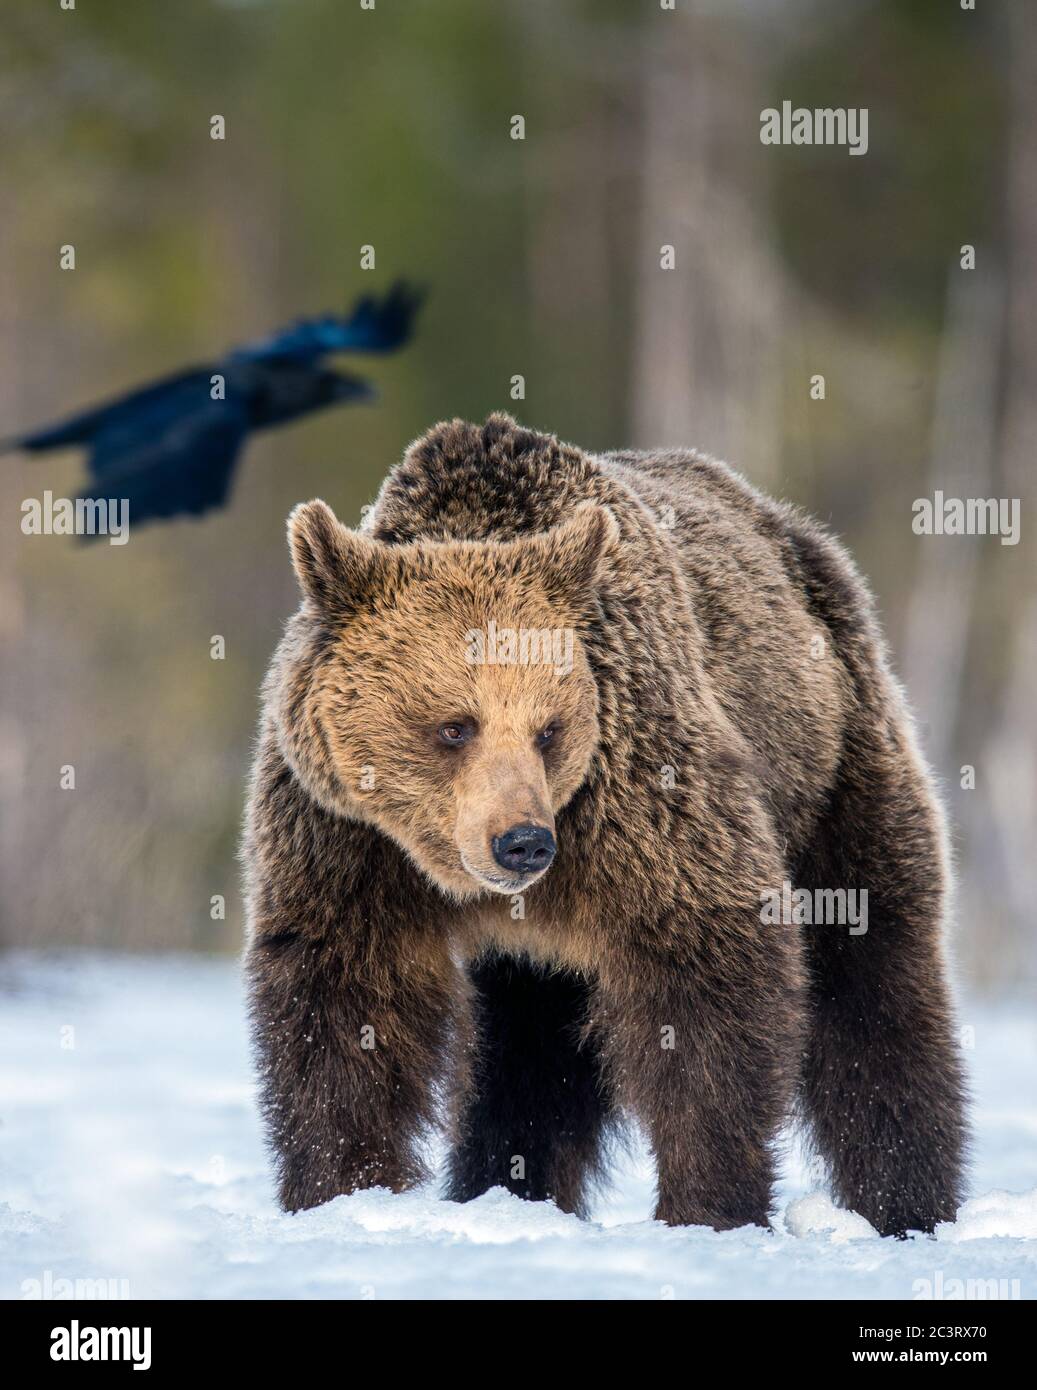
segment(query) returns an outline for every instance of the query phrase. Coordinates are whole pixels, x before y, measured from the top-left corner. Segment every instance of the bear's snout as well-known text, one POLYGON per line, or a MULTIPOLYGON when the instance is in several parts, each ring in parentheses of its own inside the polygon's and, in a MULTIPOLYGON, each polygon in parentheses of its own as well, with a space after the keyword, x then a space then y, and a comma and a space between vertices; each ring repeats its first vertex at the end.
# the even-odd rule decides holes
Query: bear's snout
POLYGON ((491 847, 494 859, 502 868, 510 872, 526 875, 543 872, 550 865, 555 855, 556 846, 553 834, 546 827, 529 824, 520 824, 493 838, 491 847))

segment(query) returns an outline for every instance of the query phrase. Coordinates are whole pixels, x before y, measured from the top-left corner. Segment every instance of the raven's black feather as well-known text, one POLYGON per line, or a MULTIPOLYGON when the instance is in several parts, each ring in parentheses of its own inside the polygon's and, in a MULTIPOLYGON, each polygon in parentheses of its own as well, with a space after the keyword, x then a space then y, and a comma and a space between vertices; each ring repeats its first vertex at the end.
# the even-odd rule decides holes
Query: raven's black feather
POLYGON ((321 356, 342 352, 383 352, 395 350, 407 342, 422 296, 418 290, 398 281, 381 300, 367 295, 358 301, 348 319, 332 316, 302 321, 256 345, 237 350, 233 355, 236 359, 273 361, 284 359, 306 362, 321 356))
POLYGON ((335 404, 372 397, 374 390, 367 381, 322 366, 319 359, 337 353, 391 351, 408 341, 421 297, 417 291, 401 282, 380 299, 367 296, 358 301, 348 318, 329 317, 301 322, 260 343, 232 351, 223 360, 188 369, 61 422, 16 438, 8 446, 40 452, 79 444, 89 449, 88 469, 93 482, 104 485, 104 496, 126 498, 131 525, 184 514, 198 515, 225 504, 239 452, 251 432, 282 424, 335 404))

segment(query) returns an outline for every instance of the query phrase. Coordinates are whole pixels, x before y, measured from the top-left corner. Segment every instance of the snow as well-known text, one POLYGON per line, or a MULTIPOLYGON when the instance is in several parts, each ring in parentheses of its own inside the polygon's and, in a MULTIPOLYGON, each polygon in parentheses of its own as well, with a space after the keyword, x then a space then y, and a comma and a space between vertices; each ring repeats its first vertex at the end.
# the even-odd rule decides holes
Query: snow
POLYGON ((435 1186, 408 1195, 362 1192, 291 1217, 278 1212, 255 1105, 237 966, 231 961, 177 957, 117 957, 77 952, 58 956, 18 955, 0 962, 0 1290, 7 1298, 96 1292, 98 1279, 111 1294, 136 1297, 329 1298, 916 1298, 981 1287, 1007 1297, 1033 1297, 1037 1278, 1037 1021, 1021 1005, 971 1006, 962 1011, 976 1103, 972 1195, 954 1223, 906 1242, 880 1239, 862 1218, 833 1205, 792 1140, 786 1148, 773 1231, 670 1229, 650 1220, 653 1169, 637 1137, 615 1155, 613 1186, 602 1194, 588 1223, 496 1190, 465 1206, 441 1201, 435 1186))
POLYGON ((1037 1188, 1028 1192, 1019 1194, 996 1190, 966 1202, 959 1210, 957 1221, 940 1226, 938 1234, 945 1241, 968 1241, 998 1237, 1037 1240, 1037 1188))
POLYGON ((851 1240, 874 1238, 877 1233, 866 1219, 854 1212, 837 1207, 827 1193, 822 1191, 813 1191, 807 1195, 790 1201, 784 1212, 784 1227, 790 1235, 801 1238, 811 1236, 828 1236, 832 1243, 840 1243, 851 1240))

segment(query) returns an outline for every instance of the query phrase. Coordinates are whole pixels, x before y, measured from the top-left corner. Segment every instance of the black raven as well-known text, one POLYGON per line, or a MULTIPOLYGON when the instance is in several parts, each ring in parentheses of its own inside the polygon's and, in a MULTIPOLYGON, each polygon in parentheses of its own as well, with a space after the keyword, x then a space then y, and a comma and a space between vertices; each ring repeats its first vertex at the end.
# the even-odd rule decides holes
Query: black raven
POLYGON ((302 321, 257 344, 234 350, 221 361, 188 369, 61 423, 9 441, 6 447, 40 452, 75 445, 88 447, 93 493, 127 499, 131 524, 183 514, 200 515, 225 503, 239 452, 250 432, 279 425, 331 405, 373 397, 375 391, 365 379, 336 372, 321 364, 321 358, 339 353, 392 351, 407 342, 422 295, 400 281, 383 298, 361 297, 347 318, 332 316, 302 321))

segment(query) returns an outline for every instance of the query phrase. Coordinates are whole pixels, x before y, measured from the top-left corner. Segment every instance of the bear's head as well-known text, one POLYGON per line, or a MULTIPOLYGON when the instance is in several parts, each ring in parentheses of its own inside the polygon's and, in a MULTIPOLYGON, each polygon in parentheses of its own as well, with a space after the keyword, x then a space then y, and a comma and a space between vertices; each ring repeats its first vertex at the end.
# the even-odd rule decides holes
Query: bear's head
POLYGON ((289 520, 289 543, 304 602, 285 641, 272 693, 281 748, 304 785, 328 810, 366 821, 394 840, 442 891, 461 899, 485 891, 519 893, 547 871, 555 855, 555 817, 587 778, 599 741, 597 687, 583 638, 595 613, 601 575, 619 528, 610 511, 586 502, 555 528, 506 541, 447 540, 389 544, 342 525, 323 501, 298 506, 289 520))

